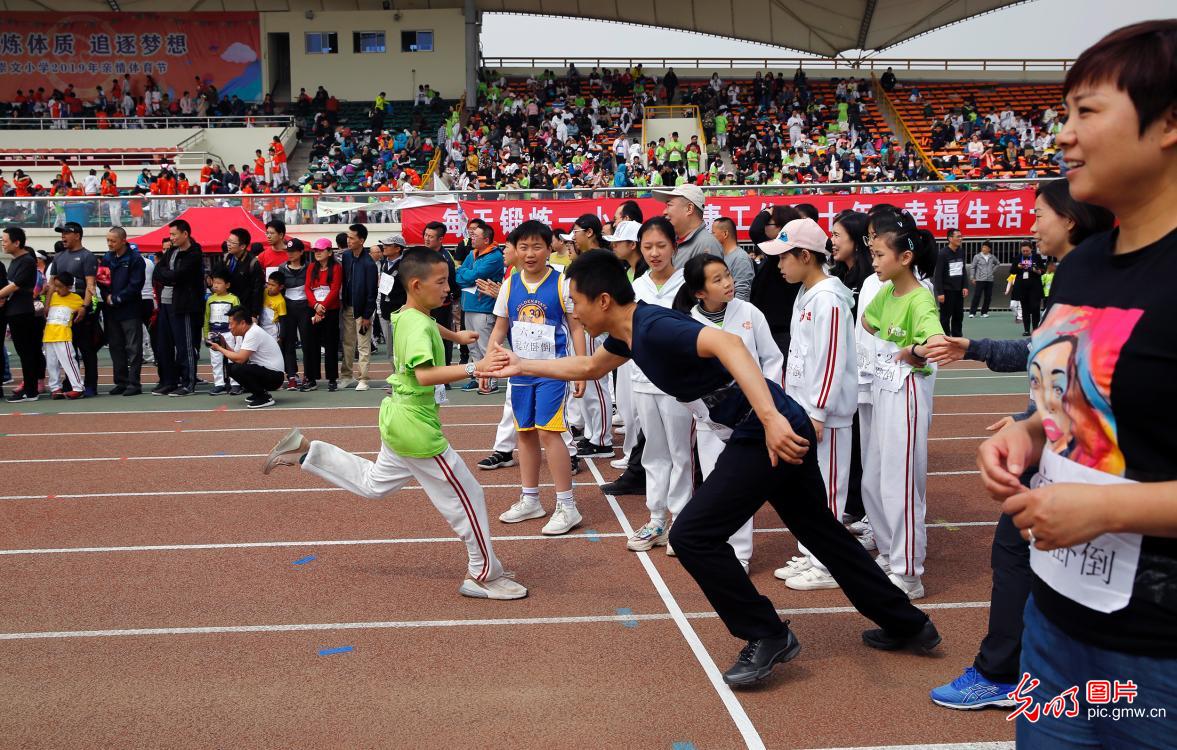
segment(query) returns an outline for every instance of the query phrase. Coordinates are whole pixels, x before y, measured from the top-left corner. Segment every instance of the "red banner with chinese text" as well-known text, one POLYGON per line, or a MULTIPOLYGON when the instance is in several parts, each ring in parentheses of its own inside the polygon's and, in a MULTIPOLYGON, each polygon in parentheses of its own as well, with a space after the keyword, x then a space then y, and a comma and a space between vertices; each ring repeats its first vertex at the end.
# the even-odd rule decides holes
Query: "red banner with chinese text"
MULTIPOLYGON (((941 237, 950 229, 959 228, 965 236, 1002 237, 1027 236, 1033 223, 1034 191, 1027 189, 978 192, 897 193, 838 195, 708 197, 704 211, 706 225, 722 215, 734 220, 740 240, 748 241, 747 230, 757 213, 772 205, 810 203, 818 209, 822 227, 829 232, 834 216, 846 209, 865 211, 878 203, 890 203, 912 214, 918 225, 941 237)), ((443 222, 447 228, 447 242, 458 242, 468 220, 480 218, 492 226, 499 240, 524 221, 534 218, 566 232, 579 215, 592 212, 603 219, 612 218, 623 198, 594 198, 565 200, 539 200, 463 201, 459 204, 444 204, 401 210, 402 232, 410 242, 419 242, 426 224, 433 221, 443 222)), ((645 217, 660 215, 664 204, 652 197, 638 200, 645 217)))
POLYGON ((81 100, 92 101, 99 84, 110 97, 113 79, 131 75, 134 97, 142 96, 145 77, 149 74, 173 100, 180 97, 185 89, 194 92, 195 76, 213 84, 223 96, 236 95, 249 102, 261 99, 259 13, 64 13, 6 12, 0 35, 0 99, 11 102, 20 88, 28 94, 42 86, 48 94, 72 84, 81 100))

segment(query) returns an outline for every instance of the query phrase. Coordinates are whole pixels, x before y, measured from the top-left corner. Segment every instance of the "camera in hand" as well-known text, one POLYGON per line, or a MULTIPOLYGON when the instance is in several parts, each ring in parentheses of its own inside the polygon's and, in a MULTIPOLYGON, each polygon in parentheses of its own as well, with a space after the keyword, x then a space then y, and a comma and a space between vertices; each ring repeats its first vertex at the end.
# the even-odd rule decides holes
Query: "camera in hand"
POLYGON ((210 333, 210 334, 205 344, 211 347, 214 344, 227 348, 227 343, 221 333, 210 333))

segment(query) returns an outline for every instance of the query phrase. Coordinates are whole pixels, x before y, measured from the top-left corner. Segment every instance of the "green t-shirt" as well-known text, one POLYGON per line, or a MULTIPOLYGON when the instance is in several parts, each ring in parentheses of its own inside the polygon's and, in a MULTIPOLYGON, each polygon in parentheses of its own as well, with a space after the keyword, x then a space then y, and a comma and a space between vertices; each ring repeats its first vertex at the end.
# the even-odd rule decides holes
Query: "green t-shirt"
POLYGON ((1054 276, 1054 273, 1045 273, 1041 276, 1044 294, 1049 296, 1054 276))
POLYGON ((687 161, 689 165, 693 165, 696 167, 698 167, 700 160, 700 153, 697 151, 692 149, 687 151, 687 161))
POLYGON ((433 318, 413 308, 406 307, 390 316, 393 332, 394 372, 387 380, 392 390, 391 395, 382 401, 378 423, 383 442, 398 455, 413 458, 429 458, 440 454, 446 450, 448 443, 442 432, 438 407, 434 398, 434 387, 419 385, 413 370, 420 366, 443 366, 445 362, 443 343, 433 318))
POLYGON ((715 131, 716 134, 724 134, 727 132, 728 120, 726 115, 715 115, 714 123, 715 131))
MULTIPOLYGON (((894 286, 892 282, 886 282, 868 306, 864 314, 864 320, 875 330, 878 338, 892 342, 901 348, 915 344, 924 344, 931 336, 943 334, 936 302, 931 292, 922 286, 900 297, 893 296, 894 286)), ((917 373, 930 374, 931 368, 913 368, 917 373)))

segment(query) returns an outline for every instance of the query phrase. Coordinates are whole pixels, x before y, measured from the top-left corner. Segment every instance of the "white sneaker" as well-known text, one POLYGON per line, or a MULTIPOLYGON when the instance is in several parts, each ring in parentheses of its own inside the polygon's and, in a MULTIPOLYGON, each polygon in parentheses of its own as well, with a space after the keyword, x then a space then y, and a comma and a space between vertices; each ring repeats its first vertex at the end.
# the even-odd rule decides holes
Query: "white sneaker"
POLYGON ((629 460, 628 456, 624 456, 610 461, 610 466, 617 469, 626 469, 629 464, 629 460))
POLYGON ((868 530, 856 538, 866 551, 873 551, 877 550, 877 545, 872 531, 868 530))
POLYGON ((739 561, 746 575, 750 573, 750 563, 745 561, 739 561))
POLYGON ((855 535, 861 535, 872 531, 872 527, 868 518, 864 517, 863 519, 853 522, 846 527, 855 535))
POLYGON ((542 535, 563 535, 581 523, 583 519, 576 507, 567 505, 563 503, 558 503, 550 519, 541 530, 542 535))
POLYGON ((268 475, 276 466, 298 466, 301 458, 309 451, 310 444, 301 434, 298 428, 292 428, 275 446, 269 454, 263 468, 263 473, 268 475))
POLYGON ((370 387, 368 381, 362 380, 356 384, 355 389, 357 391, 367 391, 370 387))
POLYGON ((646 551, 658 546, 668 546, 668 533, 667 526, 663 523, 652 519, 635 531, 634 535, 629 538, 626 546, 629 551, 646 551))
POLYGON ((811 567, 805 571, 787 579, 784 585, 795 590, 808 590, 831 589, 840 587, 836 580, 829 574, 815 567, 811 567))
POLYGON ((774 571, 774 576, 779 579, 787 581, 790 578, 812 568, 812 564, 807 556, 794 556, 785 565, 785 566, 774 571))
POLYGON ((984 318, 988 318, 989 316, 989 314, 987 313, 983 313, 981 317, 984 318))
POLYGON ((481 598, 499 600, 511 600, 525 598, 528 594, 528 589, 511 578, 510 574, 505 574, 499 578, 481 583, 469 578, 465 579, 458 590, 461 595, 473 598, 481 598))
POLYGON ((970 319, 975 318, 975 314, 971 313, 968 316, 970 319))
POLYGON ((886 574, 891 575, 891 566, 888 558, 881 554, 875 557, 875 562, 886 574))
POLYGON ((339 389, 342 390, 348 389, 357 384, 357 380, 353 378, 344 378, 339 384, 339 389))
POLYGON ((527 520, 544 517, 546 513, 542 507, 538 500, 531 500, 525 497, 522 497, 506 511, 499 516, 499 520, 505 523, 516 523, 527 520))
POLYGON ((612 415, 611 422, 612 426, 617 427, 624 425, 624 421, 620 414, 615 413, 612 415))
POLYGON ((623 425, 614 428, 614 433, 624 436, 626 433, 626 427, 623 425))
POLYGON ((676 557, 677 555, 673 548, 672 544, 666 543, 666 555, 669 557, 676 557))
POLYGON ((890 580, 912 600, 920 599, 925 597, 925 590, 920 576, 907 576, 889 572, 888 576, 890 580))

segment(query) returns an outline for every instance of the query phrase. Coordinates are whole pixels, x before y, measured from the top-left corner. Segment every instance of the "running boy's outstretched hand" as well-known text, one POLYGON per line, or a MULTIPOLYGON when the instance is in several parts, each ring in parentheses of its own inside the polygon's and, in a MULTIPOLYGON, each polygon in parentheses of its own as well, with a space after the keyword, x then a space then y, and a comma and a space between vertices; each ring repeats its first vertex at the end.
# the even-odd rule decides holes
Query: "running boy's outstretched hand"
POLYGON ((771 463, 775 467, 780 459, 792 464, 800 464, 809 448, 809 441, 796 434, 785 417, 778 413, 762 420, 765 433, 765 438, 771 463))

